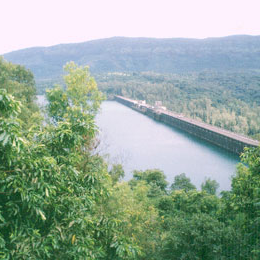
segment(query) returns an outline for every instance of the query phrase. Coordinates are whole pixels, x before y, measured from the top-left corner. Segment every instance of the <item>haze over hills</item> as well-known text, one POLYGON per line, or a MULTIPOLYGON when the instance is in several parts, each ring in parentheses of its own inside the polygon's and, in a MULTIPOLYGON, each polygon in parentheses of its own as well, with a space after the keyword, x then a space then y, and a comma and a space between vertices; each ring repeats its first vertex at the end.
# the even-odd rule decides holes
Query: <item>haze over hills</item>
POLYGON ((89 65, 91 72, 95 73, 112 72, 129 72, 152 71, 162 73, 173 73, 199 71, 207 69, 220 70, 260 69, 260 36, 237 35, 219 38, 195 39, 174 38, 170 39, 142 38, 134 38, 116 37, 73 44, 62 44, 49 47, 39 47, 24 49, 5 54, 4 58, 9 61, 23 65, 34 73, 37 82, 59 79, 62 73, 62 68, 65 63, 72 60, 81 65, 89 65))

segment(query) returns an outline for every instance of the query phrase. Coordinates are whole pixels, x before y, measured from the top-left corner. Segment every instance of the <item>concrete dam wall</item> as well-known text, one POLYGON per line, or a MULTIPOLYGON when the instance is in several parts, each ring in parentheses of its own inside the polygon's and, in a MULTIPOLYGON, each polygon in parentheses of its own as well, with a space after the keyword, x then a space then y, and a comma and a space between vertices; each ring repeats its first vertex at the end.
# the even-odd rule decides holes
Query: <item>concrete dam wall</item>
POLYGON ((115 100, 127 106, 156 120, 164 123, 170 126, 175 127, 191 134, 197 137, 207 141, 213 144, 221 147, 229 151, 239 155, 244 151, 244 147, 257 147, 260 143, 257 141, 249 138, 208 124, 195 120, 185 117, 181 114, 177 114, 167 110, 163 107, 154 107, 149 105, 144 102, 141 102, 120 96, 115 96, 115 100))

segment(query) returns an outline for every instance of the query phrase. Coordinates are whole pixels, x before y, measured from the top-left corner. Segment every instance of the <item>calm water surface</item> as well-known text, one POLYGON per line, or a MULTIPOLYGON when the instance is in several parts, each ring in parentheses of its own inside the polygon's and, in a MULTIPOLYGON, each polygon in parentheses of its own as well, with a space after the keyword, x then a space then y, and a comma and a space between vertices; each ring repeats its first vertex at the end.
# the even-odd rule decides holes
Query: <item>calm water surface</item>
POLYGON ((119 163, 123 164, 126 174, 125 179, 128 180, 132 177, 132 171, 136 169, 141 170, 157 168, 162 169, 167 177, 168 182, 172 183, 175 175, 185 173, 198 188, 207 177, 214 179, 220 184, 220 190, 226 190, 230 189, 231 181, 231 177, 235 172, 237 163, 239 162, 239 157, 220 148, 212 145, 188 134, 182 132, 176 129, 155 121, 121 104, 114 101, 105 101, 102 105, 102 109, 96 120, 100 130, 100 136, 101 144, 99 148, 101 154, 110 154, 107 160, 111 163, 119 163))
MULTIPOLYGON (((220 190, 226 190, 230 189, 231 181, 231 176, 236 172, 236 166, 239 161, 239 157, 222 149, 176 129, 155 121, 121 104, 114 101, 106 101, 102 103, 102 108, 100 113, 97 117, 96 121, 100 129, 99 137, 101 142, 98 150, 101 154, 106 156, 109 163, 119 163, 123 164, 126 174, 125 179, 127 180, 132 179, 132 170, 144 170, 157 168, 163 170, 167 178, 168 182, 172 183, 175 175, 185 173, 198 188, 207 177, 214 179, 220 184, 220 190)), ((41 106, 46 104, 46 100, 44 96, 38 96, 38 102, 41 106)))

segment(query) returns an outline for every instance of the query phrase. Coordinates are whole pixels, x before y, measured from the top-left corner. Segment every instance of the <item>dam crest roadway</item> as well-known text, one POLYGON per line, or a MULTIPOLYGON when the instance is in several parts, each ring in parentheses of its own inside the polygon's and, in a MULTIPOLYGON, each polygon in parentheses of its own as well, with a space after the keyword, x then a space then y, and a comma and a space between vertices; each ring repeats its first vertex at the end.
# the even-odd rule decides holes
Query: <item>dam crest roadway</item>
POLYGON ((242 135, 217 127, 192 119, 186 117, 181 114, 179 114, 169 111, 158 102, 155 107, 145 103, 145 101, 139 101, 120 96, 115 96, 114 99, 118 102, 129 107, 158 121, 166 124, 170 126, 175 127, 206 141, 223 148, 233 153, 240 155, 243 151, 245 147, 255 147, 259 146, 259 142, 242 135))

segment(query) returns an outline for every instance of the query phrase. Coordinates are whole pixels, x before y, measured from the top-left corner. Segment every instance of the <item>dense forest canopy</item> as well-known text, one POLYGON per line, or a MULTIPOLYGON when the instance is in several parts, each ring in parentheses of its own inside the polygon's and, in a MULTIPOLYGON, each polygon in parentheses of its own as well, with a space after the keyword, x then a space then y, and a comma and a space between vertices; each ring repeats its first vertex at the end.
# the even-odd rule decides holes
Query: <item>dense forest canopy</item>
POLYGON ((158 169, 150 169, 143 171, 134 171, 132 179, 128 182, 122 181, 124 171, 121 165, 115 165, 109 170, 105 159, 95 151, 97 129, 94 118, 104 97, 97 87, 95 80, 91 76, 87 67, 81 67, 72 62, 66 65, 65 88, 57 86, 53 89, 47 91, 48 105, 46 109, 49 117, 43 123, 32 101, 36 95, 32 74, 22 67, 1 60, 0 89, 0 259, 80 259, 113 260, 134 259, 169 260, 173 259, 198 260, 239 259, 243 260, 260 258, 260 191, 260 147, 245 150, 241 157, 241 163, 237 168, 237 173, 232 177, 232 190, 221 192, 220 197, 216 195, 218 184, 213 180, 207 179, 201 186, 201 190, 197 190, 184 173, 175 177, 173 184, 167 183, 164 173, 158 169), (23 108, 30 114, 30 118, 23 116, 23 108), (22 88, 28 86, 30 95, 22 88))

